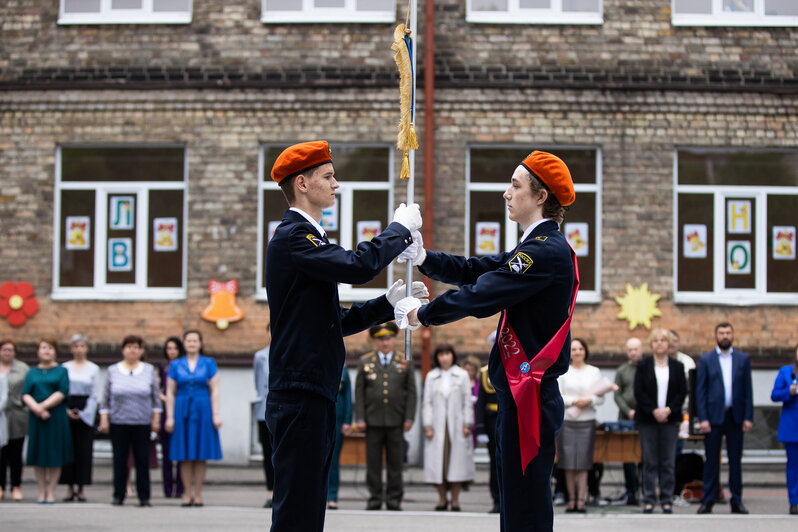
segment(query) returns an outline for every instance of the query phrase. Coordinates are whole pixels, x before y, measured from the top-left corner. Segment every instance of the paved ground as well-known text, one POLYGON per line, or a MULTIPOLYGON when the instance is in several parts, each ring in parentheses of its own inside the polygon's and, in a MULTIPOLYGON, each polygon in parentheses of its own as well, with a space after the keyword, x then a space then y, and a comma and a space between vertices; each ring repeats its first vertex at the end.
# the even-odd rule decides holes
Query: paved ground
MULTIPOLYGON (((177 527, 183 530, 233 531, 242 530, 266 530, 270 522, 270 511, 262 508, 264 495, 260 468, 210 467, 204 497, 206 506, 202 508, 180 508, 178 500, 164 498, 157 488, 153 494, 153 508, 137 508, 135 498, 121 508, 111 507, 110 467, 100 463, 95 469, 95 483, 87 489, 88 503, 62 503, 47 506, 33 504, 37 492, 29 471, 22 488, 27 500, 22 503, 0 502, 0 529, 9 531, 58 530, 62 532, 90 532, 96 530, 123 530, 172 531, 177 527)), ((557 508, 555 530, 564 532, 612 528, 613 532, 638 531, 669 531, 687 526, 692 530, 721 530, 725 532, 798 531, 798 517, 786 515, 787 503, 782 465, 749 465, 744 474, 745 488, 744 501, 753 515, 739 516, 729 514, 728 505, 718 504, 711 516, 695 516, 697 505, 677 506, 674 515, 640 515, 640 507, 618 506, 589 506, 587 515, 564 514, 562 506, 557 508)), ((485 468, 480 465, 475 483, 461 498, 462 514, 430 511, 436 502, 435 489, 422 483, 423 471, 411 467, 406 473, 407 486, 403 512, 367 512, 363 510, 366 498, 365 471, 361 466, 343 469, 340 503, 342 510, 327 512, 326 530, 334 532, 393 531, 477 532, 499 530, 499 517, 486 513, 490 506, 485 468)), ((620 493, 622 474, 619 469, 609 467, 606 472, 602 486, 603 495, 612 496, 620 493)), ((153 472, 154 487, 158 487, 159 472, 153 472)))

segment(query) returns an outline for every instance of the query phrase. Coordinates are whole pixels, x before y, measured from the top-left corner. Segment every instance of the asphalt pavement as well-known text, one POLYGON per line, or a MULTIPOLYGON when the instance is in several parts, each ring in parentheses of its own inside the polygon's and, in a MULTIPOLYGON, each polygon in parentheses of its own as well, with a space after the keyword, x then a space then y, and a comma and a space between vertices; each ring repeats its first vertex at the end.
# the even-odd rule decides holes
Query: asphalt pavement
MULTIPOLYGON (((87 532, 103 530, 147 531, 186 530, 229 531, 268 530, 272 512, 262 507, 266 497, 259 464, 246 467, 209 466, 203 508, 182 508, 179 499, 165 498, 160 487, 160 471, 153 470, 153 508, 139 508, 135 497, 128 499, 123 507, 111 507, 111 470, 109 464, 99 463, 94 468, 94 483, 86 488, 87 503, 35 504, 36 488, 31 468, 26 468, 23 489, 25 501, 16 503, 7 500, 0 503, 0 529, 11 531, 57 530, 61 532, 87 532)), ((798 530, 798 516, 787 515, 788 506, 783 464, 746 464, 744 468, 744 502, 751 512, 749 516, 731 515, 728 504, 718 503, 712 515, 696 515, 697 504, 675 505, 674 515, 663 515, 659 509, 652 515, 643 515, 639 506, 616 505, 608 502, 622 492, 623 476, 619 467, 607 466, 602 483, 602 499, 599 504, 588 505, 588 514, 565 514, 562 506, 556 507, 555 530, 564 532, 612 528, 613 532, 638 531, 670 531, 684 526, 694 530, 722 530, 726 532, 770 532, 798 530)), ((409 467, 405 472, 406 489, 402 512, 366 511, 365 469, 361 466, 343 467, 338 510, 328 511, 325 530, 347 532, 401 531, 470 532, 499 531, 499 516, 487 513, 491 505, 487 482, 487 465, 478 464, 476 481, 461 496, 462 513, 431 511, 437 502, 436 490, 423 482, 423 470, 409 467)), ((56 495, 63 497, 65 488, 60 486, 56 495)))

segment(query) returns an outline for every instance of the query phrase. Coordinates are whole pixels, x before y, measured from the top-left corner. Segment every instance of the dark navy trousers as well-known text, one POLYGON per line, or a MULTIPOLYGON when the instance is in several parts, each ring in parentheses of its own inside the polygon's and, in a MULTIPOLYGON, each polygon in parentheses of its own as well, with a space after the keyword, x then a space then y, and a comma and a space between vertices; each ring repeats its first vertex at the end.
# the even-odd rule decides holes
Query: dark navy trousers
POLYGON ((730 504, 737 504, 741 502, 742 492, 742 484, 741 461, 743 445, 743 437, 742 424, 735 423, 730 407, 725 414, 723 425, 711 425, 711 432, 705 435, 705 454, 706 460, 703 473, 703 492, 702 503, 713 504, 718 495, 720 459, 722 440, 725 434, 729 473, 728 487, 731 493, 730 504))
POLYGON ((543 382, 541 389, 541 417, 540 436, 541 446, 538 454, 529 464, 523 474, 521 467, 520 446, 516 406, 510 393, 497 392, 498 406, 498 414, 496 428, 496 453, 501 519, 500 531, 505 532, 534 531, 549 532, 553 530, 553 512, 551 488, 551 478, 555 455, 555 440, 562 426, 564 411, 563 403, 556 379, 543 382))
POLYGON ((272 438, 272 461, 275 473, 271 532, 321 532, 324 527, 329 472, 335 440, 335 403, 318 394, 295 390, 270 390, 267 399, 266 422, 272 438))

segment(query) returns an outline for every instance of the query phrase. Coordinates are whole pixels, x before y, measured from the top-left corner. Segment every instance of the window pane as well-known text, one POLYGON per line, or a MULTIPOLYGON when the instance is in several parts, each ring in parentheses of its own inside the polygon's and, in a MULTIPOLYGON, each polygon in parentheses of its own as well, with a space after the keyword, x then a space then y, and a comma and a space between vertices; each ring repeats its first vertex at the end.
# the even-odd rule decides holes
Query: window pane
POLYGON ((286 200, 280 190, 264 190, 262 195, 263 207, 263 232, 262 237, 263 255, 261 288, 265 289, 265 273, 266 255, 268 247, 268 241, 273 231, 282 219, 284 213, 288 207, 286 200))
MULTIPOLYGON (((353 216, 353 249, 357 247, 358 243, 367 239, 378 227, 380 232, 388 226, 389 192, 385 191, 353 191, 353 216)), ((357 288, 387 288, 388 271, 386 267, 371 281, 362 285, 356 285, 357 288)))
POLYGON ((184 147, 145 148, 97 147, 63 147, 61 151, 62 159, 62 181, 69 181, 184 181, 184 147))
POLYGON ((501 192, 481 192, 471 191, 470 196, 470 214, 469 225, 471 236, 468 251, 468 256, 482 256, 495 255, 505 251, 504 247, 506 231, 505 222, 505 203, 501 192))
POLYGON ((549 9, 551 6, 551 0, 520 0, 519 7, 523 9, 549 9))
POLYGON ((101 9, 100 4, 102 0, 63 0, 64 12, 67 13, 99 13, 101 9))
MULTIPOLYGON (((471 167, 470 182, 497 183, 509 183, 515 169, 530 153, 529 149, 511 148, 473 148, 470 154, 470 163, 471 167)), ((561 158, 569 168, 574 183, 596 183, 596 151, 589 149, 546 149, 561 158)))
POLYGON ((756 247, 755 198, 727 198, 725 202, 725 237, 726 241, 725 252, 725 288, 731 288, 752 289, 756 287, 755 251, 756 247))
POLYGON ((508 11, 508 0, 472 0, 472 11, 508 11))
POLYGON ((95 219, 95 192, 91 190, 61 190, 60 250, 60 268, 58 286, 65 287, 90 287, 94 285, 94 254, 96 243, 94 236, 96 232, 95 219))
MULTIPOLYGON (((596 194, 592 192, 580 192, 575 202, 566 213, 564 222, 561 226, 562 231, 574 227, 567 224, 585 224, 576 227, 587 227, 587 234, 582 237, 587 240, 587 254, 577 256, 580 276, 580 290, 596 290, 595 272, 596 268, 596 194)), ((585 253, 581 249, 578 253, 585 253)))
POLYGON ((674 7, 674 14, 712 14, 712 0, 675 0, 674 7))
POLYGON ((107 284, 135 284, 136 276, 136 267, 135 263, 136 251, 136 211, 138 207, 136 193, 128 194, 109 194, 106 209, 109 214, 107 222, 106 279, 107 284))
POLYGON ((679 150, 678 155, 678 184, 703 185, 739 185, 762 186, 798 186, 798 152, 712 152, 697 150, 679 150))
POLYGON ((191 0, 153 0, 153 12, 191 12, 191 0))
POLYGON ((798 235, 796 231, 798 224, 798 196, 768 195, 767 206, 767 229, 764 235, 768 242, 767 247, 768 258, 767 263, 767 292, 798 292, 798 259, 796 259, 796 247, 798 247, 798 235))
POLYGON ((765 15, 774 16, 798 16, 798 1, 794 0, 765 0, 765 15))
POLYGON ((301 11, 302 7, 302 0, 266 0, 265 3, 266 7, 264 8, 268 11, 301 11))
POLYGON ((183 257, 183 233, 184 229, 183 206, 183 190, 154 190, 149 192, 147 286, 152 287, 182 287, 183 257))
POLYGON ((598 12, 599 8, 599 0, 563 0, 562 5, 562 10, 565 12, 598 12))
POLYGON ((714 245, 714 215, 713 208, 714 196, 710 194, 678 194, 678 211, 677 230, 679 237, 678 253, 677 260, 678 268, 677 291, 699 291, 712 292, 714 288, 714 257, 713 253, 714 245))
POLYGON ((315 7, 320 8, 341 8, 345 6, 345 0, 314 0, 315 7))
POLYGON ((112 0, 111 5, 111 9, 142 9, 142 0, 112 0))
POLYGON ((754 0, 723 0, 723 10, 727 12, 753 12, 754 5, 754 0))
POLYGON ((389 11, 393 12, 395 9, 395 0, 357 0, 356 5, 356 9, 359 11, 389 11))

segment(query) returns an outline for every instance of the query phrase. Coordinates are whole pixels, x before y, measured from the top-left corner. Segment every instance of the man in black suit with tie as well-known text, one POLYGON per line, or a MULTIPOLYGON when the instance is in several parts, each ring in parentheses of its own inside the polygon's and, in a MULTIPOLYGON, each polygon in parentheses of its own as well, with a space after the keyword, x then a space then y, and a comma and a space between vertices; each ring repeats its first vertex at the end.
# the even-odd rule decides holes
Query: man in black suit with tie
POLYGON ((720 450, 724 434, 726 438, 729 472, 730 503, 732 513, 747 514, 748 511, 742 503, 742 485, 741 462, 743 443, 743 433, 750 431, 753 425, 752 377, 749 355, 732 348, 733 326, 725 321, 715 326, 716 348, 701 357, 697 366, 696 383, 696 406, 701 430, 705 435, 706 461, 703 476, 703 495, 698 514, 711 513, 719 487, 720 450))

